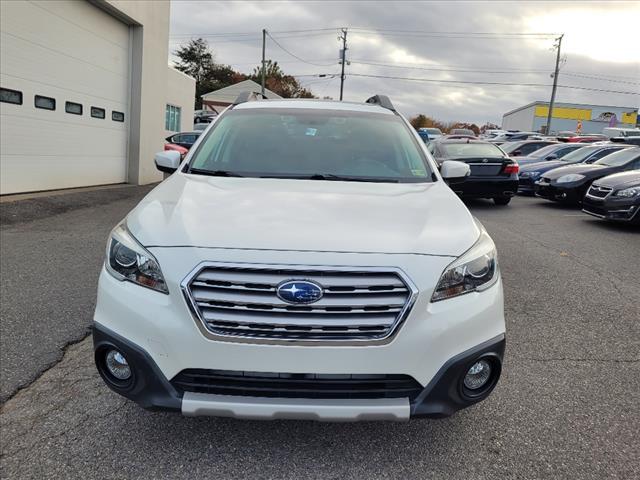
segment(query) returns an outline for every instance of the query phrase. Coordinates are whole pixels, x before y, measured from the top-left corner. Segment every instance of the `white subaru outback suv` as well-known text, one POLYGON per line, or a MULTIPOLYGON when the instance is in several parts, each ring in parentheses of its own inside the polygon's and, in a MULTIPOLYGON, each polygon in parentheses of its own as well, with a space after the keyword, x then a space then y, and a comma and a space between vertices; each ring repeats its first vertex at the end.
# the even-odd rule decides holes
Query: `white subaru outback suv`
POLYGON ((111 233, 99 282, 93 333, 97 368, 109 388, 146 408, 175 410, 187 415, 211 415, 258 419, 288 418, 339 421, 368 420, 404 420, 414 417, 442 417, 487 398, 499 379, 505 342, 502 286, 494 242, 446 183, 465 179, 469 166, 445 161, 440 170, 416 133, 385 96, 374 96, 364 104, 310 100, 260 100, 246 92, 210 125, 181 164, 177 152, 163 152, 154 159, 160 171, 174 173, 145 197, 111 233))

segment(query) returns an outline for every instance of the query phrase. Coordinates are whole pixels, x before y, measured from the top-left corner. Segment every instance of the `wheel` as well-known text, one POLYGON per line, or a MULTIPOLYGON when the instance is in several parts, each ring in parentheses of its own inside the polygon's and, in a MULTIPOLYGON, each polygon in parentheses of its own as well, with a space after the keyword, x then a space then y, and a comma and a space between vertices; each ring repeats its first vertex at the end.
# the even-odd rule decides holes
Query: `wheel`
POLYGON ((504 206, 505 205, 509 204, 510 200, 511 202, 511 197, 508 197, 504 196, 502 197, 494 197, 493 200, 496 205, 504 206))

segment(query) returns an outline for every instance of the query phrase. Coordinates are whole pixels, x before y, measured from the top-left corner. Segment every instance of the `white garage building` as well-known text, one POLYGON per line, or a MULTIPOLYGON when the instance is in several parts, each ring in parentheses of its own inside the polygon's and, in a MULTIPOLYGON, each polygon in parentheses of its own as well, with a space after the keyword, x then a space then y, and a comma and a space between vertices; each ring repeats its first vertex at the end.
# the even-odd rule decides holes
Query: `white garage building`
POLYGON ((4 194, 119 183, 143 184, 161 180, 161 174, 154 169, 153 154, 162 149, 165 132, 192 129, 195 80, 167 66, 170 2, 153 2, 108 0, 1 1, 0 4, 0 193, 4 194))

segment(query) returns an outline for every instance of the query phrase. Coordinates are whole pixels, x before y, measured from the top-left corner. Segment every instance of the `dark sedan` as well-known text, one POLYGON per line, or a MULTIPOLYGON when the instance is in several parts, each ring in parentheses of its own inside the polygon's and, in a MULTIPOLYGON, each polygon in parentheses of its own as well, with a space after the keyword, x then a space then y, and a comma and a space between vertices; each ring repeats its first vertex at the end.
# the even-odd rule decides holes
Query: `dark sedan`
POLYGON ((506 143, 500 147, 511 157, 525 157, 532 154, 536 151, 550 145, 556 144, 558 142, 547 140, 526 140, 522 141, 518 141, 506 143))
POLYGON ((583 200, 583 211, 596 217, 611 221, 630 223, 634 225, 640 225, 640 181, 640 170, 634 170, 610 175, 594 182, 587 192, 583 200))
POLYGON ((443 139, 429 143, 428 148, 439 164, 446 160, 457 160, 470 164, 471 174, 462 181, 450 185, 455 192, 462 197, 471 198, 492 198, 497 205, 508 205, 512 196, 516 193, 518 186, 518 164, 511 159, 498 147, 492 143, 469 139, 443 139))
POLYGON ((640 147, 631 147, 611 154, 589 165, 582 164, 560 167, 545 173, 535 184, 535 195, 549 200, 560 201, 573 204, 579 204, 593 181, 618 172, 640 169, 640 147))
MULTIPOLYGON (((587 146, 578 144, 572 144, 569 146, 575 149, 558 160, 553 159, 536 163, 531 163, 520 167, 518 193, 529 194, 533 194, 535 190, 535 183, 543 174, 554 169, 572 164, 590 164, 615 152, 625 148, 629 148, 629 145, 591 145, 587 146)), ((567 147, 570 145, 561 144, 560 147, 567 147)))
POLYGON ((202 133, 202 131, 194 131, 192 132, 183 132, 174 134, 170 136, 165 139, 168 143, 178 145, 187 149, 190 149, 202 133))
POLYGON ((584 145, 574 144, 555 143, 536 150, 532 153, 525 156, 517 157, 516 160, 522 169, 523 166, 534 163, 545 161, 557 160, 562 158, 566 155, 580 148, 584 147, 584 145))

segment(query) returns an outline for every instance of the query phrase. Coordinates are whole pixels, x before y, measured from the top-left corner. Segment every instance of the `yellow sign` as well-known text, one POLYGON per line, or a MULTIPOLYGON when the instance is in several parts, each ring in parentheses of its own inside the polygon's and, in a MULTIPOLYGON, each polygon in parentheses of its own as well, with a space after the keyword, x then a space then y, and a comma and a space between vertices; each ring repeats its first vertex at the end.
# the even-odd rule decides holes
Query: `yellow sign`
MULTIPOLYGON (((558 107, 554 107, 553 112, 552 118, 564 119, 579 120, 591 120, 591 109, 565 108, 558 107)), ((544 106, 540 105, 535 107, 535 117, 542 117, 547 118, 549 109, 548 106, 544 106)))

